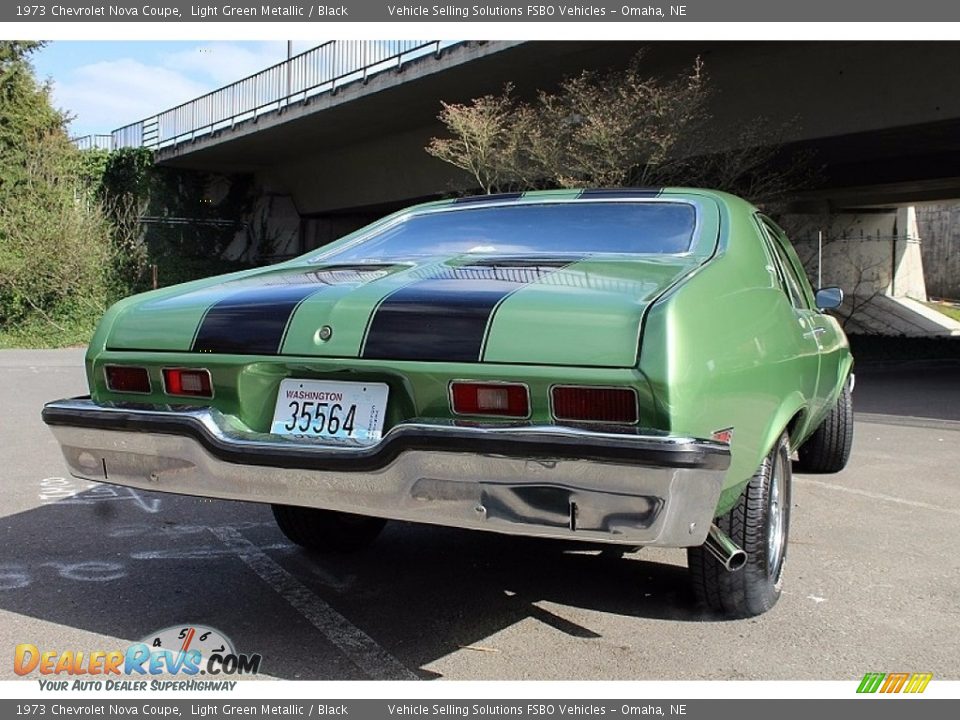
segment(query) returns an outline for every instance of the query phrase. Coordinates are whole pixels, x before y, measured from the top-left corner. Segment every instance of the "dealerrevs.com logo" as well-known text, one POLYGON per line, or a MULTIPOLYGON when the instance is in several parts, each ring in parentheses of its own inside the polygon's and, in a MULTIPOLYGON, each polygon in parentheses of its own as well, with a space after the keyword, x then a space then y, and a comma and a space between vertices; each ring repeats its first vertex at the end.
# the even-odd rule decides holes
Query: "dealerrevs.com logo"
POLYGON ((40 675, 41 690, 158 690, 219 689, 232 690, 236 682, 220 678, 255 675, 260 671, 262 655, 237 653, 231 640, 222 633, 210 627, 183 624, 169 627, 149 635, 124 649, 87 651, 46 649, 30 643, 17 644, 14 654, 14 670, 17 675, 26 676, 36 673, 40 675), (161 676, 184 676, 187 680, 136 679, 161 676), (196 676, 206 676, 211 679, 199 681, 196 676), (73 676, 63 680, 58 676, 73 676))

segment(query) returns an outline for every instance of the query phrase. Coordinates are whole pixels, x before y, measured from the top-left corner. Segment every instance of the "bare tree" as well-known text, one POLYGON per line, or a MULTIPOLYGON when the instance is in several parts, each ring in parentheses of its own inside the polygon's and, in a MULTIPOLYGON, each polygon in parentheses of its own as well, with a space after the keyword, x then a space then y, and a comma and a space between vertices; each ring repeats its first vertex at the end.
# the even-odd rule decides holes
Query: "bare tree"
POLYGON ((821 167, 817 165, 812 150, 787 150, 785 139, 798 131, 799 122, 795 117, 778 124, 763 116, 758 116, 743 124, 739 130, 725 139, 716 138, 709 115, 705 115, 695 122, 679 143, 674 154, 661 170, 657 179, 662 184, 681 184, 722 189, 748 199, 762 207, 769 214, 778 215, 796 191, 815 185, 821 175, 821 167))
POLYGON ((513 118, 526 140, 524 174, 558 187, 577 187, 585 185, 604 187, 643 184, 667 162, 686 131, 705 111, 706 94, 701 60, 697 58, 687 74, 665 82, 642 74, 642 53, 637 55, 626 69, 604 73, 586 71, 575 77, 563 80, 557 92, 540 92, 534 105, 527 105, 513 118))
POLYGON ((485 193, 490 193, 517 179, 512 167, 515 163, 516 142, 515 117, 517 106, 511 95, 513 87, 508 84, 500 96, 488 95, 475 99, 469 104, 450 104, 443 102, 439 118, 448 128, 453 138, 433 138, 426 148, 428 153, 469 173, 485 193))
MULTIPOLYGON (((852 321, 857 322, 857 316, 879 296, 883 295, 883 272, 885 268, 885 262, 877 260, 870 262, 859 256, 844 253, 843 260, 850 268, 853 279, 853 284, 846 293, 843 306, 833 311, 845 330, 852 321)), ((860 332, 866 331, 866 326, 861 323, 860 332)))
POLYGON ((443 104, 439 117, 449 131, 450 138, 433 138, 426 148, 429 153, 468 172, 484 192, 555 187, 603 187, 659 185, 700 185, 728 190, 756 201, 776 201, 806 182, 809 165, 807 157, 784 158, 783 139, 794 127, 791 122, 777 128, 762 117, 744 125, 736 134, 721 141, 714 130, 708 108, 711 95, 701 59, 697 57, 686 71, 674 78, 664 79, 644 74, 642 51, 624 69, 601 73, 587 71, 563 81, 555 92, 540 91, 534 102, 517 101, 509 84, 500 96, 486 95, 467 104, 443 104))

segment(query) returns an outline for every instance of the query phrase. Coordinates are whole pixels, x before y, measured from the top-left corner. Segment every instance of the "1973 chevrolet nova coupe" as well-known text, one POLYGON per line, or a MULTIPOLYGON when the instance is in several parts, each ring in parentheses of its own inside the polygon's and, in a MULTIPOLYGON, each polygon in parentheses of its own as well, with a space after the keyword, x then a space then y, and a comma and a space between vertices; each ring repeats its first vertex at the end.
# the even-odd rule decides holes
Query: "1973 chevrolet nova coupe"
POLYGON ((666 189, 553 191, 441 201, 404 210, 312 253, 278 265, 168 288, 121 300, 105 314, 85 356, 90 397, 50 402, 43 411, 74 476, 149 490, 270 503, 281 530, 293 541, 316 551, 350 550, 371 543, 388 519, 626 546, 686 547, 693 584, 702 602, 715 612, 740 618, 766 612, 780 595, 790 516, 792 453, 807 472, 832 472, 845 467, 852 438, 852 357, 838 322, 820 311, 840 303, 839 289, 811 290, 792 246, 778 227, 742 199, 709 190, 666 189))

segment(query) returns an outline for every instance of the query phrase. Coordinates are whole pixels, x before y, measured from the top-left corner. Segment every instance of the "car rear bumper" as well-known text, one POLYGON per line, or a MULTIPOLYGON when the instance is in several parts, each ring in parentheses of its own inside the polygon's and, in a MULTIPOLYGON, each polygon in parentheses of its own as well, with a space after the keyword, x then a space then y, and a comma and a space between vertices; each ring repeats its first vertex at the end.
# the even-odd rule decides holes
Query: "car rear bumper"
POLYGON ((572 427, 418 421, 395 426, 374 446, 296 440, 252 432, 215 410, 101 406, 84 397, 47 404, 42 415, 60 444, 71 473, 80 478, 149 490, 225 499, 313 507, 394 519, 523 535, 637 545, 682 547, 702 544, 710 527, 730 459, 729 446, 709 440, 572 427))

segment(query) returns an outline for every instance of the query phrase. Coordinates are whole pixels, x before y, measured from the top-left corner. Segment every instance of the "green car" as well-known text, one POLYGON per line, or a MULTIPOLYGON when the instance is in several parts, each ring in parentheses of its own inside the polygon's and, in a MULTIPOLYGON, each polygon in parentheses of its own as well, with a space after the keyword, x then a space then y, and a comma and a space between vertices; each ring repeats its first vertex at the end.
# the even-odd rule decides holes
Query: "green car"
POLYGON ((389 519, 523 535, 631 546, 685 547, 697 596, 711 611, 738 618, 768 611, 780 596, 790 517, 792 453, 809 472, 837 472, 847 463, 852 439, 852 356, 839 324, 823 312, 843 299, 835 287, 812 292, 792 246, 779 228, 747 202, 724 193, 686 188, 531 192, 434 202, 403 210, 307 255, 281 264, 145 293, 116 303, 103 318, 85 357, 90 397, 51 402, 43 412, 75 477, 150 490, 271 504, 280 529, 293 541, 315 551, 345 551, 369 545, 389 519))

